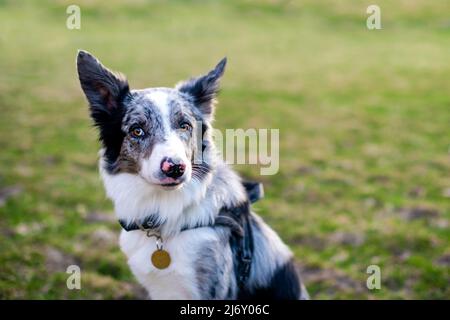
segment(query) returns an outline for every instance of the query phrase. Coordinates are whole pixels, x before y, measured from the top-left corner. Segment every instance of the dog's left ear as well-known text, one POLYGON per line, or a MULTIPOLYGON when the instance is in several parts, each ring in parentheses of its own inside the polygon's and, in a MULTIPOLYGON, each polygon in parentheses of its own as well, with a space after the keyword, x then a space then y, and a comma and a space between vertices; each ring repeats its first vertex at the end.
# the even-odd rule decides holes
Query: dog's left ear
POLYGON ((219 89, 219 85, 220 79, 224 73, 225 68, 227 61, 226 56, 218 63, 216 67, 207 74, 199 77, 188 80, 177 85, 176 88, 180 91, 188 94, 193 97, 195 105, 199 108, 202 113, 207 116, 212 116, 216 96, 219 89))

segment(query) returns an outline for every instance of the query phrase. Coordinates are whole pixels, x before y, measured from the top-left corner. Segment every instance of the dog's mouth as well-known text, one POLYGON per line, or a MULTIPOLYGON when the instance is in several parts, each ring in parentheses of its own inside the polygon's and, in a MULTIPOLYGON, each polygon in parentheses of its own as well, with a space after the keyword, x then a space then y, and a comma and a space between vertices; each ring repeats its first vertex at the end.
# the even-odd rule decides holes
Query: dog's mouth
POLYGON ((173 183, 169 183, 161 184, 159 185, 166 189, 174 189, 182 185, 184 183, 182 182, 175 182, 173 183))
POLYGON ((168 178, 164 178, 157 183, 157 185, 161 186, 163 189, 168 190, 172 190, 177 189, 182 186, 185 181, 185 179, 184 178, 178 179, 168 178))
POLYGON ((155 178, 151 179, 146 177, 142 175, 140 175, 142 179, 146 181, 149 184, 154 186, 159 187, 163 190, 175 190, 181 188, 186 181, 188 179, 185 177, 181 177, 176 179, 168 177, 160 178, 155 178))
POLYGON ((167 191, 171 191, 181 189, 184 183, 182 182, 178 182, 180 183, 175 183, 159 184, 162 190, 167 191))

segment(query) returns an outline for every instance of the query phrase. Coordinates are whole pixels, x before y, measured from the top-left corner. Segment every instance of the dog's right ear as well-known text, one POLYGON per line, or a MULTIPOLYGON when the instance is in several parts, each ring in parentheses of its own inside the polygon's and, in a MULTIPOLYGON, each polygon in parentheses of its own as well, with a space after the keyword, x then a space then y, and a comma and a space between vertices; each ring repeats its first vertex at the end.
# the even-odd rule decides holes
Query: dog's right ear
POLYGON ((226 56, 217 64, 215 68, 208 73, 208 74, 179 83, 176 87, 179 91, 189 94, 193 99, 196 106, 206 117, 211 117, 214 110, 215 99, 219 89, 219 82, 224 73, 225 68, 227 61, 226 56))
POLYGON ((114 114, 121 106, 122 99, 129 93, 129 86, 125 77, 121 74, 112 72, 102 65, 94 56, 87 52, 80 50, 77 56, 77 67, 80 83, 90 105, 91 109, 91 115, 97 125, 101 125, 103 121, 107 120, 108 116, 114 114))

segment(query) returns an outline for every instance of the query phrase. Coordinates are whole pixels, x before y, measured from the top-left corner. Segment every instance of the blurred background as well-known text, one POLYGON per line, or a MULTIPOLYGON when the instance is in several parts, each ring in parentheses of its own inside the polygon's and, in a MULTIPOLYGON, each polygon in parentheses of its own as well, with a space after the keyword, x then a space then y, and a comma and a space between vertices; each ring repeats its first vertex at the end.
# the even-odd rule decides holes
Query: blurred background
POLYGON ((228 56, 228 67, 222 85, 215 126, 219 128, 280 128, 280 172, 273 176, 260 176, 258 166, 235 167, 244 176, 264 182, 266 197, 254 208, 292 248, 312 299, 450 299, 450 174, 449 150, 450 127, 450 2, 438 0, 366 1, 267 0, 253 1, 114 1, 0 1, 0 298, 63 299, 145 298, 144 294, 133 278, 117 243, 120 228, 114 217, 111 203, 106 199, 97 170, 98 133, 91 125, 87 106, 76 75, 75 60, 77 49, 82 48, 95 54, 106 65, 127 74, 131 87, 172 86, 178 81, 207 71, 224 56, 228 56), (368 30, 366 9, 371 3, 381 7, 382 30, 368 30), (68 290, 66 269, 69 264, 80 265, 82 290, 68 290), (68 30, 66 7, 72 3, 81 7, 81 30, 68 30), (373 264, 381 267, 381 290, 368 290, 366 267, 373 264))

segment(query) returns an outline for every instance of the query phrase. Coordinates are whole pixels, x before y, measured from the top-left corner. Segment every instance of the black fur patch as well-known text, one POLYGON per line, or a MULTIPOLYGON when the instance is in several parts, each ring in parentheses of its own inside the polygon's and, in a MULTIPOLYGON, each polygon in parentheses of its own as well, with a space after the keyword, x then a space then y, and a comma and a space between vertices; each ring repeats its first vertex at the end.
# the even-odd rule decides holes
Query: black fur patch
POLYGON ((274 273, 270 282, 266 287, 261 287, 250 290, 246 288, 239 290, 238 299, 263 300, 298 300, 301 295, 301 282, 295 268, 294 262, 291 260, 277 269, 274 273))
POLYGON ((99 139, 105 149, 104 158, 106 162, 106 166, 105 169, 110 173, 116 172, 117 167, 117 161, 116 161, 120 154, 121 148, 125 134, 121 129, 122 119, 124 114, 122 110, 124 108, 120 108, 118 111, 112 114, 106 114, 102 112, 92 111, 91 115, 94 120, 95 124, 99 129, 99 139))
POLYGON ((91 112, 91 116, 100 133, 99 138, 105 148, 106 170, 113 172, 116 160, 119 155, 124 136, 124 134, 121 129, 121 125, 124 112, 123 102, 130 94, 128 82, 124 76, 118 73, 114 73, 105 67, 92 55, 84 51, 79 51, 77 58, 77 66, 80 83, 83 90, 89 103, 91 112))

